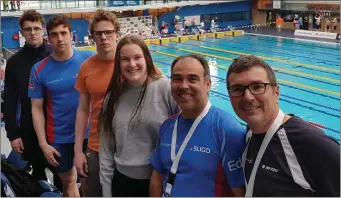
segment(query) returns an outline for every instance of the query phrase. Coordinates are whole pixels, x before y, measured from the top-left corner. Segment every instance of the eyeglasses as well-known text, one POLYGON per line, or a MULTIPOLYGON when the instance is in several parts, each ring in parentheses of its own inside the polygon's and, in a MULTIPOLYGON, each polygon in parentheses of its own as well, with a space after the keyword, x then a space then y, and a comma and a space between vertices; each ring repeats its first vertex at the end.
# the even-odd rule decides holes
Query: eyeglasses
POLYGON ((42 29, 43 28, 35 27, 32 28, 30 27, 26 28, 23 28, 23 31, 27 33, 32 33, 30 32, 34 31, 34 33, 39 33, 42 29))
POLYGON ((106 37, 107 38, 111 37, 115 34, 115 30, 106 30, 104 31, 94 31, 94 37, 98 38, 102 37, 103 33, 106 37))
POLYGON ((268 85, 275 86, 278 84, 270 83, 254 83, 256 84, 252 84, 245 86, 239 85, 235 85, 228 87, 228 90, 230 95, 235 97, 239 97, 244 95, 247 88, 253 95, 257 95, 264 94, 266 90, 266 86, 268 85))

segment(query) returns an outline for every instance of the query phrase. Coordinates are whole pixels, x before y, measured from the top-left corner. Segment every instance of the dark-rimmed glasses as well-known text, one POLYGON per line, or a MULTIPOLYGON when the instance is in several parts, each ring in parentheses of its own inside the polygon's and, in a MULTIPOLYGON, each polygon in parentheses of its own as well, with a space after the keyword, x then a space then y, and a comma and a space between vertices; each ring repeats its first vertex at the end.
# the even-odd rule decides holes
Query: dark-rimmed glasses
POLYGON ((99 38, 101 38, 103 34, 107 37, 106 38, 112 37, 114 35, 115 31, 116 30, 107 30, 103 31, 94 31, 94 37, 99 38))
POLYGON ((28 28, 23 28, 23 31, 26 33, 31 33, 33 31, 35 33, 39 33, 42 29, 43 28, 36 27, 30 28, 32 27, 26 27, 28 28))
POLYGON ((239 97, 244 95, 247 88, 253 95, 257 95, 264 94, 266 90, 267 85, 276 86, 277 86, 277 84, 271 83, 254 83, 246 86, 240 85, 234 85, 227 88, 230 95, 230 96, 239 97))

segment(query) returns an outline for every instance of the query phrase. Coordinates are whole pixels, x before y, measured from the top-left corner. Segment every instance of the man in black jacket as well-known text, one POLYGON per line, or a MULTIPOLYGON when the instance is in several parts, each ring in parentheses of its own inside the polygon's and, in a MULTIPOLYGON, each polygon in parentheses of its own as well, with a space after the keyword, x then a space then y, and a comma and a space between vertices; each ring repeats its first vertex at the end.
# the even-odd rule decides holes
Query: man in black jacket
MULTIPOLYGON (((37 137, 32 123, 31 106, 31 100, 28 96, 28 90, 29 78, 31 69, 34 64, 48 56, 52 51, 51 47, 43 40, 44 28, 43 29, 44 21, 43 15, 34 10, 26 10, 18 21, 21 28, 21 32, 26 41, 25 46, 8 59, 5 72, 5 82, 4 99, 5 103, 4 114, 5 127, 7 132, 7 136, 11 143, 12 149, 23 155, 24 160, 28 161, 32 166, 33 171, 32 174, 35 179, 40 180, 47 180, 45 169, 47 164, 38 143, 37 137)), ((54 175, 55 186, 60 187, 60 181, 57 175, 54 175)))

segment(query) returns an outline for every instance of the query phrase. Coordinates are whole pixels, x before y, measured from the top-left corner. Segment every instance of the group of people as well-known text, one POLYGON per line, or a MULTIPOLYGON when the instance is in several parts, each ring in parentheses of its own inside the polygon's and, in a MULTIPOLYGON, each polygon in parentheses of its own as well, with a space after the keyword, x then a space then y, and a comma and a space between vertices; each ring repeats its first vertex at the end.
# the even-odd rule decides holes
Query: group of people
POLYGON ((20 7, 23 3, 23 1, 21 0, 3 0, 3 5, 4 11, 20 11, 20 7), (9 4, 11 5, 11 9, 9 9, 9 4), (17 5, 17 9, 16 7, 17 5))
POLYGON ((332 32, 336 33, 337 32, 338 20, 336 17, 332 18, 333 19, 329 18, 326 17, 325 20, 325 31, 328 32, 332 32))
POLYGON ((340 145, 319 129, 290 114, 285 114, 279 107, 279 87, 274 72, 268 64, 253 55, 244 55, 234 59, 227 73, 226 80, 227 89, 234 111, 247 125, 246 131, 234 116, 210 103, 209 97, 211 81, 209 64, 205 58, 194 54, 177 57, 170 66, 171 72, 170 80, 154 65, 150 51, 141 37, 130 35, 120 38, 120 25, 112 12, 98 9, 90 20, 89 31, 97 47, 97 52, 72 49, 72 27, 65 15, 54 15, 46 24, 49 46, 43 39, 45 19, 35 10, 25 11, 19 20, 22 35, 26 38, 26 45, 10 58, 7 63, 5 81, 5 121, 8 138, 14 151, 21 153, 32 166, 35 179, 46 179, 44 168, 49 167, 54 174, 56 184, 60 179, 63 196, 80 196, 75 180, 80 177, 83 197, 136 196, 340 196, 340 145))

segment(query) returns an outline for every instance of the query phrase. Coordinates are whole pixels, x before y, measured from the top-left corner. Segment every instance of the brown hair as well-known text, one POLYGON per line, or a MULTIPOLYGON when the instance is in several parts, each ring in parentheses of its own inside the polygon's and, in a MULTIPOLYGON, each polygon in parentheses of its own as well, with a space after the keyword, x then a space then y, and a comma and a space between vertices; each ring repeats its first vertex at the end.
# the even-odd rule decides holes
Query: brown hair
POLYGON ((54 28, 58 26, 63 25, 63 26, 68 28, 70 33, 71 31, 71 23, 69 22, 69 18, 66 16, 62 14, 60 14, 58 15, 52 16, 48 21, 46 25, 46 27, 48 35, 49 35, 50 31, 54 28))
POLYGON ((135 106, 135 112, 130 121, 141 111, 142 104, 144 100, 147 88, 148 83, 150 80, 154 80, 158 79, 162 77, 161 73, 157 72, 154 64, 149 50, 143 39, 139 36, 135 35, 127 35, 120 40, 117 45, 115 57, 115 68, 105 96, 104 102, 103 103, 99 121, 99 131, 102 131, 109 137, 114 133, 112 125, 112 121, 115 115, 114 106, 118 101, 121 94, 125 91, 126 83, 123 76, 120 65, 120 53, 123 46, 130 44, 136 44, 142 49, 143 53, 146 63, 146 68, 148 77, 144 83, 137 102, 135 106), (103 127, 103 131, 100 127, 103 127))
POLYGON ((200 62, 203 67, 204 71, 204 78, 207 80, 211 79, 210 72, 209 64, 208 64, 207 60, 203 57, 199 55, 193 54, 187 54, 189 55, 185 55, 177 57, 172 63, 171 66, 171 72, 173 72, 173 69, 176 64, 177 63, 181 60, 188 58, 191 58, 196 60, 200 62))
POLYGON ((277 85, 277 82, 276 77, 273 70, 272 69, 266 62, 259 58, 253 55, 242 55, 239 57, 234 59, 228 70, 226 77, 226 83, 228 88, 229 86, 228 78, 231 73, 240 73, 248 70, 253 67, 258 66, 260 66, 264 68, 267 73, 270 83, 277 85))
POLYGON ((99 9, 95 11, 91 19, 90 18, 89 27, 89 31, 92 36, 93 36, 94 31, 94 27, 98 22, 106 20, 106 21, 110 21, 114 26, 114 29, 116 33, 119 33, 120 29, 120 24, 118 23, 116 15, 110 11, 105 10, 101 9, 99 9))
POLYGON ((43 17, 40 13, 35 10, 25 10, 19 19, 18 22, 21 28, 23 29, 24 22, 26 21, 35 22, 40 22, 43 26, 45 23, 45 21, 43 17))

